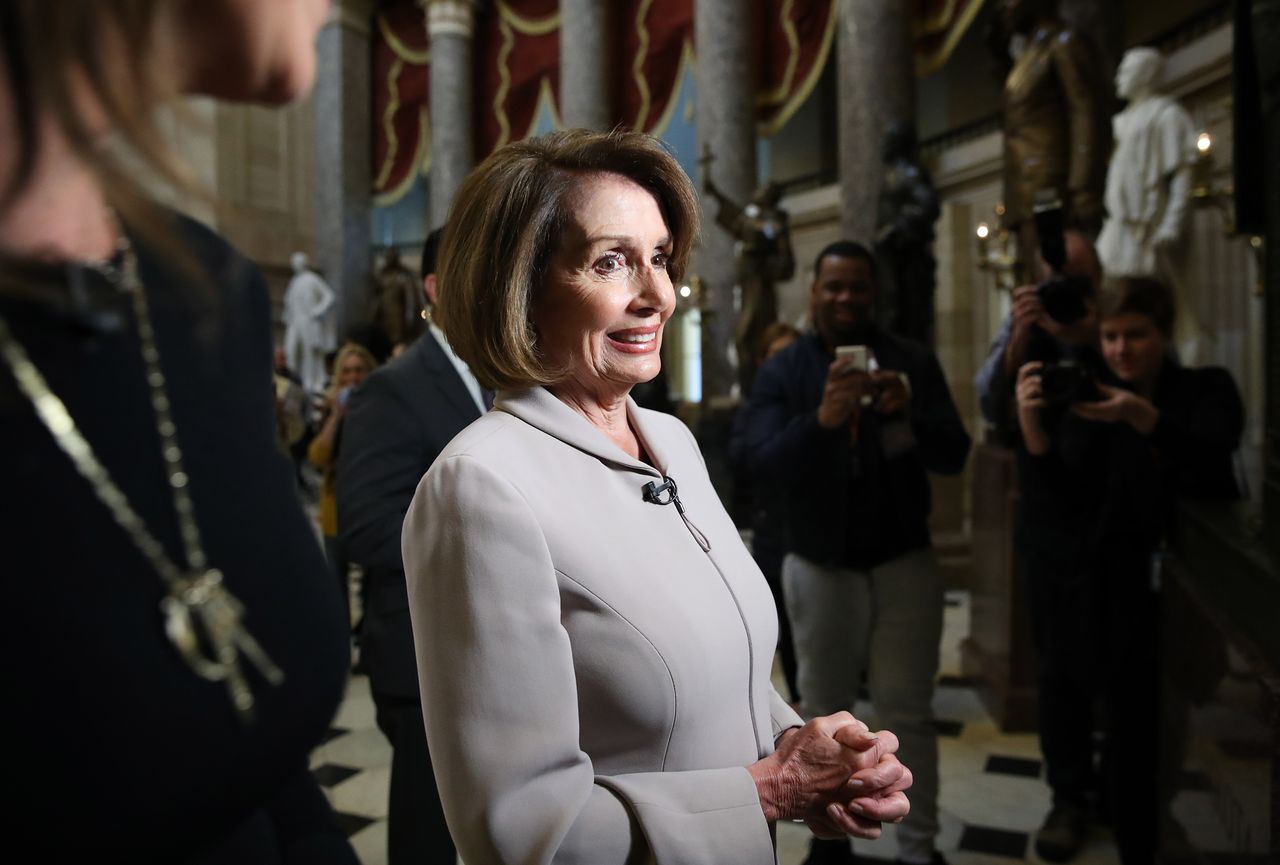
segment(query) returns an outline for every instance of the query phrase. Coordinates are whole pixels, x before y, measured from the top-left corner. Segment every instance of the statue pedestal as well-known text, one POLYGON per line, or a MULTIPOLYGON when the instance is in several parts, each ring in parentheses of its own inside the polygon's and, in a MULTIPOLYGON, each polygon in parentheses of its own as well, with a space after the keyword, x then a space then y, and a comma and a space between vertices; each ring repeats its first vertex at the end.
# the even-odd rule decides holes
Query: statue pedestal
POLYGON ((1014 523, 1018 500, 1015 453, 1009 448, 984 443, 976 448, 974 456, 973 499, 973 525, 970 632, 961 645, 963 673, 974 681, 977 691, 1001 731, 1006 732, 1028 732, 1036 730, 1035 662, 1021 564, 1014 547, 1014 523))

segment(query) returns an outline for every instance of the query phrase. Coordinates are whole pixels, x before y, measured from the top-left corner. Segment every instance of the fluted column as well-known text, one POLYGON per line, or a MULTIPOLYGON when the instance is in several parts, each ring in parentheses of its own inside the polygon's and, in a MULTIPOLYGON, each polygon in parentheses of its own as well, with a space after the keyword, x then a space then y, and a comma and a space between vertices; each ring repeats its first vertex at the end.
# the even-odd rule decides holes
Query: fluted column
POLYGON ((427 25, 431 56, 430 93, 431 165, 429 177, 430 205, 429 223, 432 229, 444 225, 458 187, 475 164, 472 49, 474 30, 474 3, 470 0, 425 0, 427 25))
MULTIPOLYGON (((700 153, 711 155, 711 162, 702 165, 723 195, 742 205, 751 198, 757 179, 753 77, 749 62, 750 18, 739 0, 695 0, 695 32, 697 104, 696 132, 700 153)), ((727 350, 734 345, 734 290, 737 274, 734 237, 715 223, 718 208, 711 196, 703 195, 703 237, 698 256, 698 275, 702 278, 703 338, 702 362, 704 401, 728 394, 737 377, 727 350)))
POLYGON ((893 122, 915 120, 914 72, 909 13, 912 5, 898 0, 839 0, 838 60, 839 167, 841 191, 841 227, 844 238, 870 244, 874 239, 882 174, 881 143, 885 131, 893 122))
POLYGON ((335 4, 317 42, 318 66, 314 93, 315 133, 315 159, 316 263, 338 295, 336 319, 339 333, 362 316, 366 304, 365 287, 371 260, 371 203, 370 40, 373 0, 345 0, 335 4))
POLYGON ((601 130, 610 128, 615 122, 612 83, 607 63, 606 48, 613 44, 608 29, 610 3, 605 0, 560 0, 560 106, 564 126, 601 130))

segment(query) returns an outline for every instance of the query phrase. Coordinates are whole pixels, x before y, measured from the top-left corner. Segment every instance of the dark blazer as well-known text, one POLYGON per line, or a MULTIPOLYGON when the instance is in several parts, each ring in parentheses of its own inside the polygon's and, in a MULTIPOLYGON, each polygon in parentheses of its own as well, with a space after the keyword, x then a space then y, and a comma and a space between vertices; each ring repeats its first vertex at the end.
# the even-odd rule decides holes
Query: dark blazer
POLYGON ((865 495, 868 485, 854 476, 849 429, 826 430, 816 420, 829 366, 835 358, 815 332, 806 333, 767 362, 758 373, 752 390, 746 442, 752 468, 784 493, 788 548, 817 563, 833 567, 848 567, 852 544, 874 549, 881 561, 929 544, 928 519, 932 499, 927 473, 956 474, 962 470, 971 444, 935 356, 926 346, 877 330, 868 340, 881 368, 908 373, 913 394, 907 420, 913 441, 889 453, 879 447, 881 427, 893 421, 865 414, 859 451, 872 485, 871 494, 884 497, 871 505, 858 501, 855 486, 865 495), (874 507, 880 541, 872 543, 856 534, 865 524, 854 516, 858 506, 874 507))
POLYGON ((472 396, 443 349, 429 330, 410 346, 402 356, 372 374, 352 397, 344 420, 343 441, 337 468, 338 527, 351 560, 364 567, 367 586, 361 652, 375 695, 417 697, 418 681, 401 550, 401 526, 420 479, 453 436, 481 415, 472 396))

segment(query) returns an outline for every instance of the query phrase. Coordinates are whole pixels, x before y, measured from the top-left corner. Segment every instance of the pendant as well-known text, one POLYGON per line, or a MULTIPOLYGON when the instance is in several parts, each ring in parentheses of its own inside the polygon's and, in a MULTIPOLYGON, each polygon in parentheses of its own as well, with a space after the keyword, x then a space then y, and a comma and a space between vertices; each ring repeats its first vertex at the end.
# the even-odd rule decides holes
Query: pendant
POLYGON ((242 623, 244 607, 225 587, 222 573, 216 568, 174 586, 160 604, 165 616, 165 632, 187 665, 198 675, 208 680, 225 682, 232 702, 242 721, 252 721, 254 698, 241 664, 243 656, 269 684, 278 685, 284 681, 284 673, 270 658, 242 623))

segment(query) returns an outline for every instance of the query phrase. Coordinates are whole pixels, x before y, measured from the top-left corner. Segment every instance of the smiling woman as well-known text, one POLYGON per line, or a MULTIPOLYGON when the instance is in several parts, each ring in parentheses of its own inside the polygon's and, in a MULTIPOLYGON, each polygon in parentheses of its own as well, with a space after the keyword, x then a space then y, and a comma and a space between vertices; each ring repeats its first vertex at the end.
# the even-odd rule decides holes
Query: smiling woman
POLYGON ((896 738, 886 731, 876 737, 845 712, 804 723, 768 684, 778 626, 771 594, 711 485, 694 439, 676 418, 638 408, 628 392, 659 373, 662 335, 697 227, 697 204, 688 178, 657 142, 641 134, 573 131, 508 146, 496 152, 464 182, 442 242, 440 322, 452 346, 485 385, 500 389, 493 409, 455 437, 423 478, 404 524, 402 542, 429 744, 449 828, 467 865, 527 862, 773 865, 770 821, 802 818, 823 835, 877 837, 881 821, 904 817, 910 774, 895 758, 896 738))

